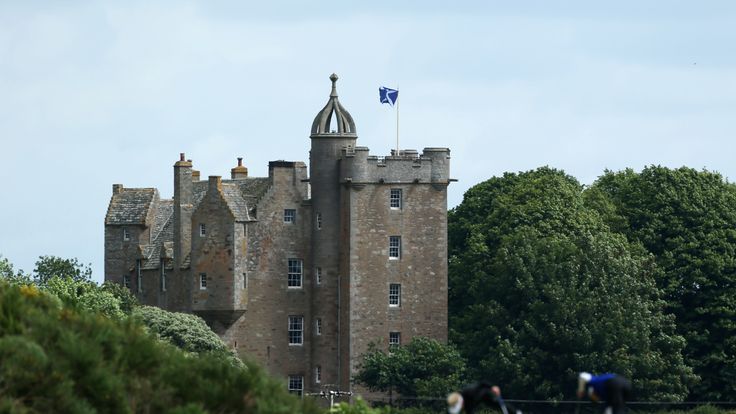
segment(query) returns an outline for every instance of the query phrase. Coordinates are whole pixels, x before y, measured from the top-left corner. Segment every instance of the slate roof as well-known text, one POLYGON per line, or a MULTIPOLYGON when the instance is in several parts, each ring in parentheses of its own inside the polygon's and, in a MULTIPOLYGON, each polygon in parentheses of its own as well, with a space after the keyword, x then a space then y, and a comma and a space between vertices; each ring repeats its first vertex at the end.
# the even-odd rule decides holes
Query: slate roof
POLYGON ((139 225, 146 224, 146 219, 152 202, 159 197, 156 188, 124 188, 118 193, 113 195, 106 215, 105 224, 116 225, 139 225))

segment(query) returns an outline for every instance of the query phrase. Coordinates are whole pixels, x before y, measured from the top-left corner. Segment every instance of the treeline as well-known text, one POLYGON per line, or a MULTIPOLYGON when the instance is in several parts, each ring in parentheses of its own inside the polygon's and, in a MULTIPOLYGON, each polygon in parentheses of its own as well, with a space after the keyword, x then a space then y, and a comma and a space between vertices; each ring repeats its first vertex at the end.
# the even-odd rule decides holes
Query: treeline
POLYGON ((605 173, 588 188, 564 172, 546 167, 517 174, 508 173, 479 184, 467 191, 461 204, 449 212, 449 315, 450 337, 468 363, 469 378, 484 378, 501 385, 508 398, 568 400, 574 396, 575 376, 578 371, 616 372, 633 379, 636 400, 683 401, 736 401, 736 188, 717 173, 686 168, 674 169, 651 166, 638 173, 631 170, 605 173))
POLYGON ((75 260, 41 257, 32 275, 16 271, 6 259, 0 258, 0 413, 17 413, 67 412, 72 413, 175 413, 188 414, 214 412, 241 413, 321 413, 312 403, 288 394, 282 382, 271 378, 255 364, 241 362, 207 326, 202 319, 193 315, 168 312, 157 308, 139 306, 128 290, 116 284, 98 285, 89 280, 90 270, 75 260))

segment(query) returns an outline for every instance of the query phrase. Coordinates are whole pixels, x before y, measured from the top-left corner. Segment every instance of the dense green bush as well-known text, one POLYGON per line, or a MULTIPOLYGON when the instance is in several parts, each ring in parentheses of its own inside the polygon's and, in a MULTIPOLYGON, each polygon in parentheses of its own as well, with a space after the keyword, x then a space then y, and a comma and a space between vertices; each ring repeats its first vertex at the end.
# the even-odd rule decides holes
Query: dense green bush
POLYGON ((268 377, 254 364, 246 368, 234 366, 226 359, 208 354, 198 355, 181 351, 156 339, 134 318, 115 320, 86 310, 65 305, 60 299, 41 291, 35 285, 12 285, 0 280, 0 412, 27 413, 92 413, 96 412, 117 413, 192 413, 215 412, 242 413, 275 413, 318 412, 315 408, 288 394, 283 384, 268 377))

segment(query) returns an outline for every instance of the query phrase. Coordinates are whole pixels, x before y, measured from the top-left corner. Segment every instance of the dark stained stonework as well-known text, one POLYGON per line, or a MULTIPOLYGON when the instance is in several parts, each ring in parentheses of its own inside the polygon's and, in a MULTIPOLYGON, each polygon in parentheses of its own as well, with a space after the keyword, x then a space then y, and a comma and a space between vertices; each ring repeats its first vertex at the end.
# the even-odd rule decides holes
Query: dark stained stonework
POLYGON ((304 376, 304 392, 317 392, 327 385, 364 393, 350 383, 364 352, 372 341, 388 346, 389 332, 399 332, 403 344, 416 335, 447 341, 447 192, 450 151, 446 148, 426 148, 421 152, 407 149, 384 157, 370 156, 367 148, 358 146, 354 119, 338 101, 334 74, 328 104, 318 113, 311 128, 310 171, 303 162, 271 161, 268 177, 250 177, 240 158, 228 181, 213 175, 203 182, 183 153, 174 165, 174 198, 161 200, 157 189, 129 189, 115 183, 105 222, 105 279, 119 283, 127 279, 131 289, 144 304, 198 314, 233 348, 264 365, 269 371, 286 379, 290 375, 304 376), (301 343, 289 344, 288 317, 302 317, 301 343), (401 236, 400 258, 389 258, 389 237, 401 236), (389 285, 401 284, 400 305, 389 306, 389 285), (401 192, 400 208, 390 207, 391 190, 401 192), (285 220, 285 210, 293 210, 293 221, 285 220), (321 382, 315 382, 317 366, 321 372, 321 382), (294 273, 289 284, 289 262, 294 273))

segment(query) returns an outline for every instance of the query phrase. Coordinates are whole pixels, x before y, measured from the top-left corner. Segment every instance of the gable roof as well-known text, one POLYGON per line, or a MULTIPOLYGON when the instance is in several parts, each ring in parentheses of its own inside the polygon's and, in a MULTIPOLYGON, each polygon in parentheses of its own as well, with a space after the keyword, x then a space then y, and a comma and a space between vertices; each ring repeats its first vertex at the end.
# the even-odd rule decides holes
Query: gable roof
POLYGON ((154 188, 123 188, 117 193, 112 196, 105 219, 105 224, 112 225, 144 225, 148 216, 151 205, 158 196, 158 191, 154 188))

